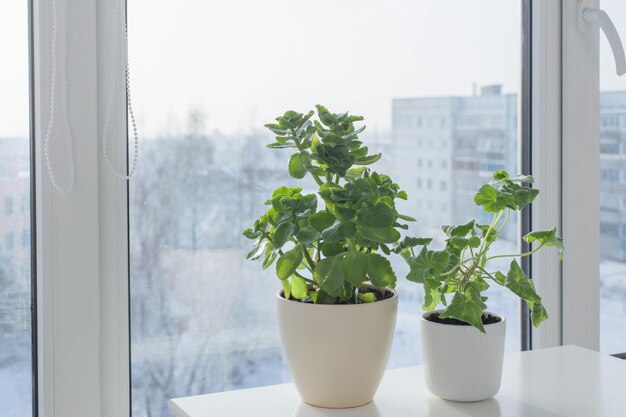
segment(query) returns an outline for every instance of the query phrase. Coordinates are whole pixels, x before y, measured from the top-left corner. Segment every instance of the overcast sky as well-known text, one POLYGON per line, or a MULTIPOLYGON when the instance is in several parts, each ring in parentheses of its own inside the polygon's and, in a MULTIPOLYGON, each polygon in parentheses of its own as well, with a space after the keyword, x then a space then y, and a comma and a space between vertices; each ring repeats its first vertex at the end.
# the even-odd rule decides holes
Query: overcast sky
MULTIPOLYGON (((369 126, 384 131, 390 127, 392 97, 471 95, 473 85, 502 83, 505 92, 516 92, 519 84, 520 20, 518 0, 321 0, 314 1, 278 0, 249 1, 165 0, 129 0, 130 46, 133 94, 141 136, 149 137, 179 129, 190 110, 200 110, 208 116, 207 130, 218 129, 227 133, 243 132, 260 126, 285 109, 307 110, 317 103, 323 103, 337 111, 348 110, 365 115, 369 126)), ((27 131, 27 40, 25 0, 3 0, 0 16, 0 48, 3 57, 0 69, 0 136, 24 136, 27 131)), ((602 88, 607 89, 626 89, 626 80, 614 77, 614 66, 606 40, 602 38, 602 88)), ((603 0, 602 4, 626 39, 626 3, 621 0, 603 0)))

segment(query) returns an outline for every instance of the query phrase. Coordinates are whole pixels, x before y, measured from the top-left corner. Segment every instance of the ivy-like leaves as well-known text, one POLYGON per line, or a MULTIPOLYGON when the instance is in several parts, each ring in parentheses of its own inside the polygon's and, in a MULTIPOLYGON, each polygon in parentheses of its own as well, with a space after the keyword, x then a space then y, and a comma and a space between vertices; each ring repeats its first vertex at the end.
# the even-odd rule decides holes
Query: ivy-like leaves
POLYGON ((505 228, 512 212, 521 210, 538 196, 538 190, 531 188, 533 177, 521 175, 513 177, 501 170, 494 173, 489 183, 482 185, 476 193, 474 201, 484 212, 493 216, 490 224, 479 224, 474 219, 459 225, 443 226, 442 229, 446 236, 444 250, 434 251, 427 248, 431 239, 415 238, 406 238, 394 246, 394 252, 402 254, 411 269, 406 279, 422 284, 424 288, 424 298, 423 309, 429 311, 442 304, 446 307, 440 316, 454 318, 466 322, 481 331, 485 331, 482 318, 487 307, 485 302, 488 298, 481 294, 489 289, 491 282, 505 287, 527 303, 530 308, 533 325, 537 326, 548 317, 540 296, 536 292, 533 281, 526 276, 515 257, 528 256, 544 246, 555 247, 559 253, 559 260, 563 255, 563 241, 556 233, 556 228, 532 232, 524 236, 524 240, 535 245, 533 251, 522 254, 490 256, 489 249, 505 228), (495 258, 508 257, 512 258, 507 274, 500 271, 489 272, 490 260, 495 258), (414 248, 420 245, 424 246, 416 256, 414 248), (455 294, 448 304, 446 294, 455 294))
POLYGON ((557 247, 560 261, 563 259, 564 246, 562 238, 556 236, 556 227, 548 230, 530 232, 522 238, 529 243, 537 242, 542 245, 552 247, 557 247))

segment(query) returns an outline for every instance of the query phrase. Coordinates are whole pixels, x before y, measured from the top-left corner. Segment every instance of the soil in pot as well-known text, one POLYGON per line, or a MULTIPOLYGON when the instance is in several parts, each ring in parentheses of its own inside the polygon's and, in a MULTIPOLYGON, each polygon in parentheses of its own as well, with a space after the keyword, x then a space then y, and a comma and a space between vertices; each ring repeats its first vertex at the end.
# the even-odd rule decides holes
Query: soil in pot
MULTIPOLYGON (((376 295, 377 301, 385 300, 394 297, 394 292, 386 288, 378 288, 370 286, 364 286, 358 289, 360 294, 369 293, 373 293, 376 295)), ((313 301, 307 297, 307 299, 299 300, 290 296, 289 300, 294 301, 308 303, 313 303, 313 301)), ((342 301, 336 304, 355 304, 354 302, 348 301, 342 301)), ((285 297, 284 291, 279 292, 284 299, 285 297)))
MULTIPOLYGON (((470 324, 466 322, 453 318, 441 318, 439 312, 435 312, 424 318, 427 320, 436 323, 453 325, 470 326, 470 324)), ((494 324, 500 322, 501 318, 494 316, 490 314, 483 314, 481 318, 483 325, 494 324)))

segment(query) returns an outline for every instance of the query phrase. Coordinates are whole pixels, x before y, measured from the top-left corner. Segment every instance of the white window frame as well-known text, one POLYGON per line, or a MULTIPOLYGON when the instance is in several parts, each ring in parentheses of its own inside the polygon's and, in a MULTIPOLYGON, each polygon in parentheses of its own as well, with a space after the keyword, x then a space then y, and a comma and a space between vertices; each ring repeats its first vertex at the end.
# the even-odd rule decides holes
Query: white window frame
POLYGON ((562 330, 563 344, 575 344, 595 350, 599 350, 599 263, 600 259, 599 236, 600 157, 599 150, 599 27, 583 23, 580 12, 586 7, 599 8, 599 0, 563 0, 562 27, 563 39, 562 62, 562 127, 563 149, 562 213, 563 235, 566 242, 565 260, 563 264, 563 325, 562 330))
MULTIPOLYGON (((68 92, 68 105, 74 142, 76 178, 74 190, 66 196, 54 191, 49 179, 43 153, 43 140, 48 121, 50 81, 51 10, 49 0, 32 0, 34 85, 33 90, 34 109, 35 189, 37 261, 38 413, 44 417, 125 416, 130 410, 129 362, 127 183, 116 179, 107 169, 99 149, 106 98, 112 87, 111 63, 113 32, 114 2, 90 0, 57 0, 58 62, 63 58, 63 43, 67 44, 68 92)), ((126 161, 126 99, 122 77, 118 85, 111 125, 113 135, 109 138, 108 149, 114 161, 126 161)), ((70 162, 64 149, 64 129, 55 128, 50 145, 56 172, 64 171, 70 162)), ((56 88, 57 104, 62 101, 61 88, 56 88)))
POLYGON ((533 174, 541 194, 537 204, 533 204, 533 229, 545 229, 556 225, 565 240, 565 254, 563 262, 559 264, 553 251, 533 255, 532 273, 550 316, 549 320, 533 331, 533 348, 574 344, 595 350, 599 350, 599 172, 599 63, 598 28, 582 23, 580 14, 584 7, 599 8, 599 0, 567 0, 553 1, 531 0, 533 9, 532 63, 532 130, 533 174))

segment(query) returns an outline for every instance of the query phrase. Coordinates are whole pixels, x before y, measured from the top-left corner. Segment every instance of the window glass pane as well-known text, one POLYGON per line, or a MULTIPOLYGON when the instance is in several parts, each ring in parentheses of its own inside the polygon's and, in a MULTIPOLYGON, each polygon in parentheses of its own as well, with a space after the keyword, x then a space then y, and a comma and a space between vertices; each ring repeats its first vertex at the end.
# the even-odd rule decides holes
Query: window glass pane
POLYGON ((0 72, 0 249, 0 415, 10 417, 28 416, 32 414, 31 349, 31 315, 30 311, 31 295, 30 184, 29 126, 28 14, 27 2, 18 0, 3 1, 0 7, 0 50, 2 54, 2 68, 0 72))
MULTIPOLYGON (((250 244, 240 232, 265 210, 263 203, 277 186, 290 183, 286 169, 289 152, 264 148, 273 138, 262 126, 289 108, 304 112, 320 102, 336 112, 346 111, 366 116, 367 129, 361 137, 372 150, 385 153, 376 170, 389 173, 410 195, 401 211, 418 217, 412 234, 437 234, 441 245, 440 225, 472 219, 487 220, 473 207, 473 194, 495 169, 517 170, 517 92, 520 63, 520 3, 496 1, 407 1, 373 2, 320 0, 312 6, 284 0, 226 2, 181 0, 174 5, 166 0, 133 0, 128 2, 133 94, 142 139, 140 165, 130 188, 132 372, 134 414, 168 416, 165 403, 167 398, 285 382, 290 378, 280 352, 273 298, 280 285, 272 269, 262 271, 259 264, 244 260, 250 244)), ((390 367, 414 365, 421 361, 418 319, 423 295, 420 286, 402 280, 408 270, 401 259, 393 260, 399 277, 400 309, 390 367)), ((490 309, 507 317, 507 350, 520 350, 519 303, 503 291, 495 290, 489 296, 490 309)), ((514 218, 495 252, 517 253, 514 218)))
MULTIPOLYGON (((626 352, 626 339, 624 331, 626 327, 626 145, 626 85, 623 78, 618 77, 615 72, 615 61, 608 42, 602 33, 600 39, 600 197, 600 331, 600 350, 610 353, 619 353, 626 352)), ((626 32, 626 3, 619 0, 601 0, 601 7, 608 13, 623 39, 626 32)))

